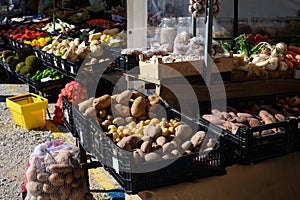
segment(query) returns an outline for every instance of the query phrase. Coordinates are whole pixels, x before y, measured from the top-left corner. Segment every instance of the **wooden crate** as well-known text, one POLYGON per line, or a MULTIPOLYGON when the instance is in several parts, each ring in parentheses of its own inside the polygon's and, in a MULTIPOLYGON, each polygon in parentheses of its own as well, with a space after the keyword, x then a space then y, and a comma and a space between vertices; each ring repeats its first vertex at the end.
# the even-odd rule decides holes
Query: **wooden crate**
POLYGON ((236 82, 251 81, 264 80, 269 81, 267 80, 284 79, 293 79, 293 72, 292 70, 289 70, 285 71, 270 71, 264 76, 248 76, 248 72, 244 71, 232 71, 231 74, 231 82, 236 82))
MULTIPOLYGON (((140 73, 142 76, 151 78, 155 79, 172 78, 184 76, 192 76, 203 75, 204 73, 205 63, 204 65, 204 60, 188 61, 168 63, 164 63, 162 62, 162 58, 157 58, 155 63, 152 63, 144 61, 139 61, 139 65, 140 73)), ((211 73, 225 72, 228 72, 232 70, 233 62, 233 58, 230 57, 226 58, 214 58, 213 60, 217 67, 218 68, 212 67, 211 73)))

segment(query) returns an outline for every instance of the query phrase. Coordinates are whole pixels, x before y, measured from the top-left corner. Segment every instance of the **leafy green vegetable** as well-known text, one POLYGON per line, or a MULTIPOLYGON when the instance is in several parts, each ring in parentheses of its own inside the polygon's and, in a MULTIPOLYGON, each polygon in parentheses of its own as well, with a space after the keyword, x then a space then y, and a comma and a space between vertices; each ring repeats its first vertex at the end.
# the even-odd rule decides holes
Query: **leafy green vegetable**
POLYGON ((253 45, 251 43, 250 37, 249 39, 246 34, 242 34, 240 35, 234 39, 234 49, 233 47, 234 52, 238 53, 243 54, 247 57, 248 57, 252 54, 250 52, 253 47, 253 45))

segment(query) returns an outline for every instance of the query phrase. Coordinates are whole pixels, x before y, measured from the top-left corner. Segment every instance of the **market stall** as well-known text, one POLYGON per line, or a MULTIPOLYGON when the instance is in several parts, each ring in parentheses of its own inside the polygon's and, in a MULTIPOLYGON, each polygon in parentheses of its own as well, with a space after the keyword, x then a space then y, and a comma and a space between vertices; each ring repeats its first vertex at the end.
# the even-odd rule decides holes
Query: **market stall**
MULTIPOLYGON (((57 123, 65 125, 82 146, 82 151, 91 155, 117 180, 127 194, 129 199, 135 194, 144 195, 152 195, 154 199, 202 199, 221 199, 224 195, 233 199, 261 199, 276 190, 275 197, 294 199, 299 193, 294 189, 297 185, 297 160, 300 140, 298 127, 300 112, 299 88, 300 48, 297 29, 283 41, 279 40, 280 32, 268 32, 272 28, 261 25, 247 24, 251 29, 244 30, 238 35, 223 25, 221 1, 197 1, 191 0, 184 11, 170 12, 170 7, 175 6, 174 2, 166 1, 162 10, 152 1, 128 1, 125 8, 120 6, 112 7, 108 6, 109 10, 97 10, 99 15, 95 15, 90 7, 71 10, 62 9, 52 12, 57 19, 53 22, 47 17, 30 18, 29 22, 19 22, 6 35, 8 43, 2 55, 1 65, 6 70, 33 88, 44 97, 49 90, 54 97, 55 109, 53 120, 57 123), (145 15, 147 6, 150 10, 151 17, 145 15), (290 168, 283 178, 280 172, 290 168), (152 190, 149 194, 144 190, 152 190)), ((294 19, 289 19, 290 25, 294 25, 294 19)), ((290 0, 290 5, 296 4, 290 0)))

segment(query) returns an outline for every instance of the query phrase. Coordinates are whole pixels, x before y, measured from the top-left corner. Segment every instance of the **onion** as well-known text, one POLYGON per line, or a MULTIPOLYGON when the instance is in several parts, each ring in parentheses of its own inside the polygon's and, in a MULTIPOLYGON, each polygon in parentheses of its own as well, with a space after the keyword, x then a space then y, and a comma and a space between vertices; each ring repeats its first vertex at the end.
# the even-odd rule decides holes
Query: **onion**
POLYGON ((275 47, 277 50, 278 51, 282 53, 285 53, 287 50, 287 44, 283 43, 285 42, 279 42, 281 43, 277 43, 275 47))

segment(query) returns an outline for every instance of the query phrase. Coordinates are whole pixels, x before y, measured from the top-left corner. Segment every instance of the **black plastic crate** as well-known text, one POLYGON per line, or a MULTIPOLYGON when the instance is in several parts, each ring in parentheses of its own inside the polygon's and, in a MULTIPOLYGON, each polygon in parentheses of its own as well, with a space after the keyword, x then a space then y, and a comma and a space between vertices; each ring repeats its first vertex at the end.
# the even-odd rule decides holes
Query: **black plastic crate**
POLYGON ((74 62, 70 60, 66 60, 68 61, 64 64, 66 65, 66 70, 68 74, 72 77, 76 77, 77 74, 79 70, 82 63, 80 62, 74 62))
POLYGON ((128 194, 134 194, 140 191, 161 187, 187 181, 192 181, 201 178, 216 175, 221 175, 225 174, 225 146, 224 139, 221 134, 212 129, 209 129, 198 122, 198 121, 183 115, 174 109, 170 109, 167 114, 170 118, 178 120, 187 124, 198 130, 203 130, 207 132, 207 138, 214 138, 216 143, 215 144, 213 150, 208 152, 202 151, 195 153, 180 156, 164 160, 164 159, 148 163, 144 162, 137 164, 134 160, 132 154, 119 148, 119 147, 114 144, 112 140, 106 140, 105 153, 105 161, 104 165, 106 170, 115 178, 128 194), (142 171, 140 172, 131 172, 132 167, 139 170, 147 170, 147 172, 142 171), (155 168, 159 165, 159 166, 165 166, 161 168, 155 168))
POLYGON ((115 69, 124 71, 128 71, 135 67, 139 65, 138 59, 136 55, 130 54, 121 54, 116 60, 115 58, 114 65, 115 69))
POLYGON ((244 128, 246 127, 239 127, 236 134, 233 134, 232 132, 225 130, 218 126, 200 117, 199 120, 201 123, 211 127, 224 135, 227 144, 226 147, 226 157, 227 165, 235 163, 249 164, 263 160, 271 158, 288 154, 290 150, 289 142, 292 134, 291 127, 291 120, 287 118, 285 121, 262 125, 254 127, 244 128), (261 134, 264 130, 268 130, 273 128, 274 133, 266 135, 261 134), (259 136, 254 137, 254 133, 259 136))
POLYGON ((73 108, 71 104, 69 103, 68 98, 69 97, 64 96, 62 97, 63 101, 62 102, 63 106, 63 110, 64 124, 66 127, 71 133, 75 138, 78 138, 78 134, 76 129, 75 128, 73 117, 73 108))
POLYGON ((290 152, 295 152, 300 151, 300 119, 299 117, 297 118, 291 119, 291 124, 292 136, 290 142, 290 152))
POLYGON ((73 107, 73 113, 74 127, 77 133, 78 133, 78 137, 79 141, 84 148, 87 152, 91 152, 91 132, 88 119, 85 117, 83 115, 76 107, 73 107))
POLYGON ((89 121, 90 131, 91 132, 87 133, 87 141, 88 141, 86 145, 89 151, 98 161, 102 163, 106 163, 106 152, 108 147, 107 145, 109 144, 109 140, 111 140, 108 136, 104 134, 98 123, 95 119, 90 119, 89 121))

